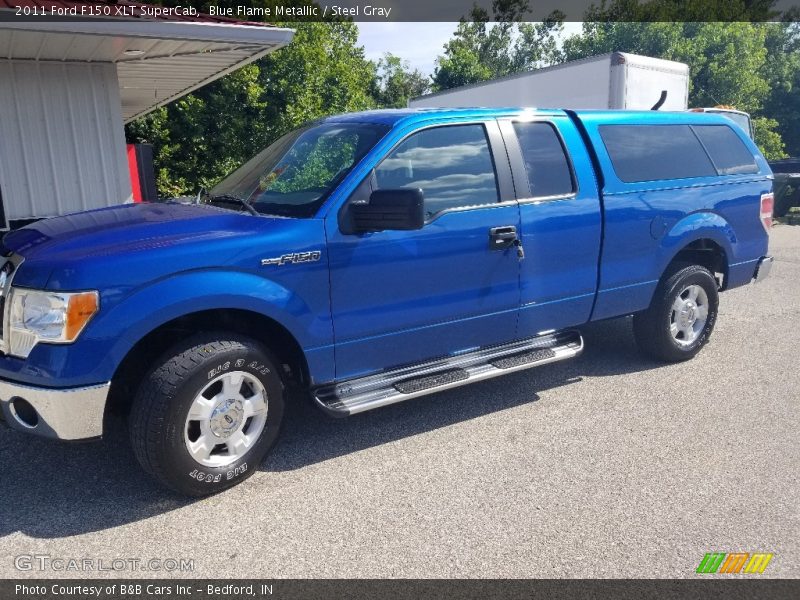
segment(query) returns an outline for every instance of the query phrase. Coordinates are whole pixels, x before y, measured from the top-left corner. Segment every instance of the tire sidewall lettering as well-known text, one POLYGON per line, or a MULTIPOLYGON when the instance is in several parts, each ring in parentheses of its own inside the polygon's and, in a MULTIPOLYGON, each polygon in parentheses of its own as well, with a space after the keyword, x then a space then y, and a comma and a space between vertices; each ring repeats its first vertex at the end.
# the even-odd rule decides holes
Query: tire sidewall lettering
POLYGON ((237 369, 241 369, 246 366, 256 373, 264 376, 269 375, 272 371, 267 365, 262 362, 257 360, 249 361, 246 359, 240 358, 233 361, 227 360, 210 369, 207 374, 207 380, 209 381, 228 371, 232 368, 237 369))
POLYGON ((246 473, 248 470, 248 466, 247 462, 243 462, 243 463, 233 468, 229 468, 225 473, 212 473, 200 468, 195 469, 189 473, 189 477, 200 482, 213 483, 227 482, 246 473))
MULTIPOLYGON (((223 373, 228 371, 231 367, 231 361, 227 361, 219 365, 208 371, 207 380, 211 380, 223 373)), ((239 362, 238 360, 235 362, 239 362)))

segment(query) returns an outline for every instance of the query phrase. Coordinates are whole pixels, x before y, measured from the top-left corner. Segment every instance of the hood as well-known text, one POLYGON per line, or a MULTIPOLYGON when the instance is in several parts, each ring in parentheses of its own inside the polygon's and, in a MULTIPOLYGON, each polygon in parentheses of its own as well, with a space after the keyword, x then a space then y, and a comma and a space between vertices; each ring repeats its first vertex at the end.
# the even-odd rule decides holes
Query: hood
POLYGON ((104 285, 135 285, 144 276, 150 279, 185 270, 223 265, 241 251, 242 241, 253 244, 252 236, 281 227, 288 219, 258 217, 205 205, 169 203, 133 204, 84 212, 39 221, 6 235, 3 241, 4 253, 14 252, 26 259, 15 278, 15 286, 69 290, 94 287, 99 275, 104 285))

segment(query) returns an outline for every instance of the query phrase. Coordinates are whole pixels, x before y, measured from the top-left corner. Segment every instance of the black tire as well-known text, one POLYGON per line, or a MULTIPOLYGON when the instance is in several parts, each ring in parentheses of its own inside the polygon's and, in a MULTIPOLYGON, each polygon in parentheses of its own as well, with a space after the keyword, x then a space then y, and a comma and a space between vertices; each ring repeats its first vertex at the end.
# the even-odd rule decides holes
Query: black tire
POLYGON ((680 265, 669 272, 658 285, 649 308, 634 315, 633 323, 636 342, 641 352, 650 357, 661 361, 674 362, 684 361, 693 358, 709 340, 717 318, 719 300, 717 283, 714 277, 706 268, 696 265, 684 266, 680 265), (673 306, 679 294, 691 286, 699 285, 706 294, 708 314, 704 325, 692 342, 683 342, 675 337, 670 329, 674 317, 673 306))
MULTIPOLYGON (((182 494, 198 497, 219 492, 239 483, 253 474, 277 439, 284 412, 284 388, 277 362, 267 350, 252 339, 222 332, 194 336, 174 346, 159 360, 142 382, 135 397, 129 420, 130 439, 136 456, 142 467, 164 485, 182 494), (236 461, 223 466, 205 466, 193 458, 187 446, 187 417, 196 397, 216 378, 234 371, 242 372, 260 382, 266 393, 266 420, 256 442, 236 461)), ((252 385, 258 387, 254 380, 248 378, 252 385)))

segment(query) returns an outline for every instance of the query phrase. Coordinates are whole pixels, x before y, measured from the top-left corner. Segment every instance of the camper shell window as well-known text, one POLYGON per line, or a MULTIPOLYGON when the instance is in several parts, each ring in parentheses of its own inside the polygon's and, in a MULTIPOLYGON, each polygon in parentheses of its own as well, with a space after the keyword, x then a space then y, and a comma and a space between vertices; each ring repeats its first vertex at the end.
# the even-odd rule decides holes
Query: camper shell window
POLYGON ((726 125, 707 125, 668 124, 664 125, 600 125, 599 131, 616 173, 621 181, 628 183, 716 176, 759 172, 754 156, 732 129, 726 125))
POLYGON ((688 125, 601 125, 599 130, 615 171, 620 180, 630 183, 636 182, 704 177, 717 175, 715 168, 698 139, 688 125))
POLYGON ((711 158, 719 174, 724 175, 758 173, 759 170, 753 155, 747 148, 738 135, 728 125, 702 125, 692 127, 711 158))

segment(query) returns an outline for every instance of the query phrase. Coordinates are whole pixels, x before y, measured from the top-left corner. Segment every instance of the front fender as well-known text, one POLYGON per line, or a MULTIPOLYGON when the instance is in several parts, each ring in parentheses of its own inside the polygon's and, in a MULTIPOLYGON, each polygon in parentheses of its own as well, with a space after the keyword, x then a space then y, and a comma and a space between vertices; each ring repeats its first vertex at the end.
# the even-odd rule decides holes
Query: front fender
POLYGON ((187 314, 216 309, 236 309, 254 312, 277 321, 291 333, 307 354, 310 369, 315 378, 333 377, 333 336, 328 293, 310 283, 317 278, 305 277, 309 282, 302 295, 275 281, 248 272, 223 270, 205 270, 183 273, 145 285, 115 301, 113 292, 101 298, 101 310, 89 324, 76 343, 69 345, 38 344, 26 361, 5 358, 0 364, 0 376, 10 375, 16 380, 36 384, 68 387, 110 381, 124 357, 143 337, 165 323, 187 314), (8 370, 17 371, 12 376, 8 370))

